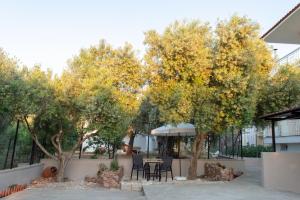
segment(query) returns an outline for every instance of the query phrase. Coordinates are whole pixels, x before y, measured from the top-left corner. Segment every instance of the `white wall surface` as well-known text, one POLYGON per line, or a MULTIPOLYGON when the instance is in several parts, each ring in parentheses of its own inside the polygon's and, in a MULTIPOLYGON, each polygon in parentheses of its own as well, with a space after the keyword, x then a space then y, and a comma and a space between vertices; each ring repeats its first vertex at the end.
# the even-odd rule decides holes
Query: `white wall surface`
POLYGON ((25 166, 14 168, 12 169, 0 170, 0 190, 1 190, 8 187, 9 186, 15 184, 28 184, 33 180, 41 176, 43 165, 42 163, 38 163, 40 164, 36 164, 25 166))
POLYGON ((263 186, 267 188, 293 192, 300 193, 300 153, 284 152, 266 152, 262 154, 262 180, 263 186))
POLYGON ((251 126, 253 127, 245 128, 243 131, 243 146, 250 145, 256 145, 257 141, 256 142, 257 134, 257 128, 255 126, 251 126))

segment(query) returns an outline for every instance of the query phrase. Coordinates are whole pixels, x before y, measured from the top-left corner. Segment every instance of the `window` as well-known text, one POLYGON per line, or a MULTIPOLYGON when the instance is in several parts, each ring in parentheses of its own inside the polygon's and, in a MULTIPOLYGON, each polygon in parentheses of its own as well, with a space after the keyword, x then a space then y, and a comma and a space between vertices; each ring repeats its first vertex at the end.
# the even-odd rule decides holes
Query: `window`
POLYGON ((288 149, 288 145, 286 144, 281 144, 280 147, 280 151, 287 151, 288 149))

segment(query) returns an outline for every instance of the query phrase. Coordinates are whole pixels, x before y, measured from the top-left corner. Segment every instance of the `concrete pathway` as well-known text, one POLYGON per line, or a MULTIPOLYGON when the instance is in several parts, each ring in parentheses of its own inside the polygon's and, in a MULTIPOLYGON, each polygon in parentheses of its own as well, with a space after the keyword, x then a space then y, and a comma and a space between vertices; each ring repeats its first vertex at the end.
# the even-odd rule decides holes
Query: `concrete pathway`
POLYGON ((113 190, 101 188, 97 187, 98 188, 78 188, 74 187, 70 188, 61 188, 55 187, 57 188, 37 188, 27 189, 21 192, 16 193, 2 199, 5 200, 99 200, 144 200, 146 199, 141 192, 125 192, 118 190, 113 190))
POLYGON ((176 185, 167 184, 163 185, 150 185, 144 186, 144 191, 147 199, 164 200, 182 200, 180 199, 189 200, 194 200, 198 199, 213 200, 260 200, 260 199, 267 200, 300 200, 300 194, 270 190, 261 187, 260 182, 260 174, 261 164, 260 160, 251 160, 246 160, 246 171, 244 175, 238 178, 231 182, 226 183, 204 184, 200 184, 196 185, 194 184, 182 185, 184 184, 176 185))

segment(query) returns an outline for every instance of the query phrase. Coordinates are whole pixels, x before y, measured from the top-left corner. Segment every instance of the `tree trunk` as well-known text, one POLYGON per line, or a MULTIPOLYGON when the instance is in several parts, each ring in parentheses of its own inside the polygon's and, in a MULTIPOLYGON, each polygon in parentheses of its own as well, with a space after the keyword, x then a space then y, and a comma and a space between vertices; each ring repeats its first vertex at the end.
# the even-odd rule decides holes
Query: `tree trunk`
POLYGON ((128 144, 131 149, 133 148, 133 147, 135 136, 137 134, 133 133, 131 134, 130 135, 129 143, 128 144))
POLYGON ((190 166, 188 170, 188 179, 192 180, 197 178, 197 163, 198 159, 201 154, 202 153, 204 144, 207 134, 203 133, 198 133, 195 137, 195 139, 193 143, 192 150, 192 156, 190 166))
POLYGON ((58 182, 64 182, 65 178, 65 170, 69 163, 72 158, 72 156, 75 154, 72 152, 68 155, 63 155, 65 154, 60 155, 58 161, 57 160, 58 164, 58 170, 56 178, 57 183, 58 182))
POLYGON ((112 159, 115 159, 115 150, 116 146, 114 141, 113 146, 112 155, 112 159))
POLYGON ((98 134, 98 130, 95 130, 88 133, 83 133, 83 132, 78 136, 78 140, 76 144, 75 144, 70 152, 64 152, 62 148, 62 139, 63 133, 62 129, 60 130, 58 134, 52 136, 51 138, 51 142, 55 149, 56 149, 57 155, 53 155, 45 149, 44 145, 42 145, 39 141, 37 136, 35 132, 30 126, 27 119, 27 116, 23 116, 24 120, 27 126, 29 132, 36 145, 39 147, 42 152, 50 158, 57 161, 58 162, 58 166, 57 181, 60 182, 64 181, 64 177, 65 169, 75 152, 85 140, 97 134, 98 134))
POLYGON ((132 153, 134 142, 135 137, 137 133, 136 131, 132 131, 129 136, 130 138, 129 139, 128 148, 126 153, 131 155, 132 153))

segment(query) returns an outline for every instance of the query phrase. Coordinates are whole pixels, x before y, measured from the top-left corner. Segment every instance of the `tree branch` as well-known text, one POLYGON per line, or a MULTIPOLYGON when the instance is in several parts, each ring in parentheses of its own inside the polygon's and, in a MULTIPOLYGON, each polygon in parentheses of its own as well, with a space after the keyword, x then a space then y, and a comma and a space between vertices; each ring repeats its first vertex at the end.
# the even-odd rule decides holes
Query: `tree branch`
POLYGON ((55 160, 58 160, 57 157, 56 157, 47 151, 39 141, 36 135, 30 127, 30 125, 29 124, 26 116, 24 116, 24 119, 28 130, 32 138, 35 142, 38 147, 49 157, 55 160))
POLYGON ((56 134, 52 136, 51 139, 52 144, 55 148, 58 152, 59 150, 59 149, 56 142, 56 137, 57 139, 58 134, 56 134))

